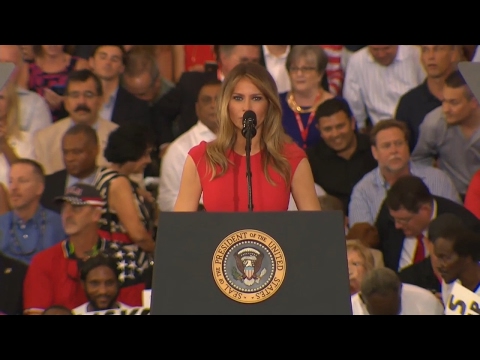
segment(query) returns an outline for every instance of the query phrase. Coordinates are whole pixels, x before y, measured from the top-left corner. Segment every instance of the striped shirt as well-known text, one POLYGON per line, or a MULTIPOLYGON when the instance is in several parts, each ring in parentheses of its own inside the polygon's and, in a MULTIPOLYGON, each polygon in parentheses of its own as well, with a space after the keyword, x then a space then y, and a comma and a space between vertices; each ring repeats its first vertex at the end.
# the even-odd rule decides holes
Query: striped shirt
POLYGON ((342 53, 343 45, 319 45, 323 49, 327 55, 328 61, 326 69, 326 73, 329 85, 329 92, 336 96, 341 96, 344 78, 344 74, 343 70, 341 66, 341 57, 342 53))
MULTIPOLYGON (((109 207, 108 193, 110 182, 120 176, 124 176, 115 171, 108 168, 103 168, 98 172, 95 184, 95 186, 105 201, 105 204, 102 209, 102 216, 99 222, 99 233, 109 240, 112 239, 115 241, 131 244, 132 242, 128 235, 127 231, 123 225, 114 209, 109 207)), ((136 183, 129 179, 131 186, 132 194, 134 198, 134 203, 140 220, 148 231, 152 229, 152 220, 150 219, 150 215, 145 205, 143 197, 139 195, 137 191, 138 187, 136 183)))
POLYGON ((359 50, 351 56, 347 68, 343 91, 343 95, 349 104, 356 120, 358 129, 362 129, 366 126, 365 121, 368 116, 374 126, 378 121, 393 118, 400 97, 410 90, 424 82, 426 75, 420 61, 420 52, 418 46, 410 45, 399 45, 397 55, 393 63, 388 66, 383 66, 376 62, 370 53, 368 47, 359 50))
POLYGON ((426 115, 420 126, 419 138, 416 146, 411 155, 413 161, 424 164, 432 164, 435 158, 438 157, 438 165, 452 180, 455 185, 457 190, 461 195, 465 195, 472 178, 476 171, 480 170, 480 128, 477 129, 470 138, 466 138, 459 126, 448 126, 442 111, 442 107, 438 107, 426 115))
MULTIPOLYGON (((354 186, 349 206, 349 224, 351 228, 355 223, 366 222, 374 225, 379 211, 384 200, 387 192, 390 187, 381 174, 378 167, 368 173, 354 186)), ((410 170, 411 174, 421 178, 428 187, 432 195, 440 196, 461 204, 460 197, 451 180, 445 173, 438 169, 430 166, 426 166, 410 162, 410 170)))

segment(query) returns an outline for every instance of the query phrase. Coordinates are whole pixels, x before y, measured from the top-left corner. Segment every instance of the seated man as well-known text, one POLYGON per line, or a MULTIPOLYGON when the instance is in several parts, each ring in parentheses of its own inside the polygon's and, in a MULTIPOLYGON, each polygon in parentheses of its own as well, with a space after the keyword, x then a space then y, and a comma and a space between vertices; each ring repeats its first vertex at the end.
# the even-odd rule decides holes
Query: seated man
POLYGON ((103 101, 103 90, 101 80, 90 70, 85 69, 69 73, 64 98, 65 96, 64 105, 70 116, 59 120, 47 127, 40 130, 35 134, 34 139, 35 158, 43 165, 46 176, 63 169, 65 165, 62 158, 62 153, 61 149, 63 136, 68 129, 76 124, 86 124, 92 127, 96 130, 99 141, 100 149, 97 159, 98 166, 104 166, 108 165, 103 153, 108 140, 109 134, 118 127, 118 125, 99 116, 99 112, 103 101))
POLYGON ((45 188, 41 200, 42 205, 46 208, 59 213, 61 212, 61 203, 55 202, 55 198, 64 194, 66 188, 78 182, 94 185, 97 175, 99 169, 96 164, 96 160, 100 150, 97 133, 93 128, 85 124, 76 124, 67 130, 62 139, 62 151, 65 168, 56 172, 46 176, 45 181, 45 188))
POLYGON ((9 195, 12 210, 0 216, 0 251, 7 256, 29 265, 34 255, 62 241, 65 236, 59 214, 45 208, 39 203, 44 190, 45 178, 42 167, 32 159, 20 159, 12 164, 9 175, 9 195))
POLYGON ((442 171, 432 166, 420 165, 411 161, 408 143, 409 133, 405 123, 393 119, 380 121, 371 131, 371 150, 378 163, 378 167, 366 174, 353 188, 349 208, 349 215, 350 227, 359 222, 366 222, 374 224, 387 191, 401 176, 412 175, 420 177, 428 187, 432 194, 446 198, 461 204, 460 197, 451 179, 442 171))
POLYGON ((460 196, 464 198, 471 179, 476 171, 480 170, 480 158, 479 154, 480 148, 480 105, 472 91, 459 71, 453 71, 445 80, 443 91, 443 105, 428 113, 420 126, 418 141, 412 153, 412 160, 418 163, 429 165, 436 161, 439 168, 451 178, 460 196))
MULTIPOLYGON (((98 223, 101 217, 103 202, 100 194, 95 187, 80 183, 72 186, 65 191, 65 195, 57 200, 63 203, 61 215, 67 239, 39 253, 33 257, 24 282, 24 315, 42 314, 44 310, 53 305, 60 305, 73 309, 85 303, 87 298, 81 284, 79 274, 79 267, 84 261, 100 252, 117 251, 118 245, 100 238, 98 234, 98 223)), ((144 287, 131 286, 122 288, 119 295, 119 301, 124 302, 131 306, 142 306, 142 292, 144 287)))
POLYGON ((438 269, 442 278, 442 301, 446 305, 453 286, 456 281, 464 287, 474 293, 480 296, 480 238, 479 234, 468 229, 465 225, 463 219, 453 214, 441 214, 430 224, 429 231, 429 237, 433 244, 435 254, 438 259, 438 269))
POLYGON ((378 268, 370 271, 364 278, 361 284, 360 292, 351 297, 353 315, 442 315, 444 311, 441 303, 432 293, 425 289, 409 284, 402 284, 396 273, 392 270, 387 268, 378 268))
POLYGON ((380 241, 379 248, 384 256, 385 266, 395 271, 399 271, 412 264, 424 260, 429 254, 425 243, 428 227, 432 220, 443 213, 452 213, 462 218, 467 226, 474 231, 480 232, 480 220, 460 204, 441 197, 432 195, 427 186, 419 177, 411 176, 404 176, 397 180, 393 186, 387 191, 387 196, 378 216, 376 224, 379 234, 380 241))
POLYGON ((369 137, 364 134, 360 134, 355 131, 355 120, 347 103, 339 98, 331 98, 319 105, 315 113, 315 118, 320 136, 320 140, 317 145, 310 147, 306 151, 312 170, 314 180, 325 192, 338 198, 343 202, 344 212, 348 214, 348 207, 353 187, 366 174, 377 167, 377 163, 372 154, 369 137))
POLYGON ((82 265, 80 272, 81 283, 88 301, 72 310, 74 315, 80 315, 89 312, 113 309, 129 309, 132 307, 117 301, 121 285, 119 280, 120 272, 117 267, 115 259, 101 254, 86 260, 82 265))
POLYGON ((198 120, 196 124, 176 139, 170 145, 161 162, 161 170, 159 182, 158 204, 161 211, 173 211, 176 199, 178 195, 184 165, 188 155, 189 150, 203 141, 209 142, 215 140, 218 127, 218 122, 216 110, 217 99, 221 88, 221 80, 214 79, 206 82, 200 89, 195 106, 196 113, 198 120))

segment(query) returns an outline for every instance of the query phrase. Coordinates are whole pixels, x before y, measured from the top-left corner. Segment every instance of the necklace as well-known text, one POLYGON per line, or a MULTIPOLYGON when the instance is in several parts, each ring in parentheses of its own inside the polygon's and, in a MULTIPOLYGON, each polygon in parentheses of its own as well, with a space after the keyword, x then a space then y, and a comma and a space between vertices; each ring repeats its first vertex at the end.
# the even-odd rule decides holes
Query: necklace
POLYGON ((294 101, 292 92, 290 93, 289 100, 289 104, 293 111, 295 116, 301 137, 302 141, 302 146, 305 150, 308 147, 307 142, 309 130, 314 120, 315 111, 323 96, 323 93, 318 94, 314 102, 314 106, 306 110, 304 110, 294 101), (304 126, 300 115, 301 114, 310 113, 307 122, 306 126, 304 126))
POLYGON ((41 213, 40 236, 38 237, 33 249, 30 251, 25 251, 22 245, 22 241, 18 238, 15 229, 13 218, 13 211, 11 214, 10 226, 9 228, 10 238, 14 241, 10 246, 10 248, 14 254, 22 256, 28 256, 32 255, 38 251, 38 245, 43 243, 43 241, 46 231, 46 219, 47 215, 45 209, 41 209, 41 213), (14 252, 12 244, 16 246, 16 248, 14 252), (18 252, 16 249, 21 249, 18 252))
POLYGON ((287 99, 287 102, 289 106, 294 112, 299 113, 310 113, 315 112, 316 109, 321 102, 323 98, 324 94, 320 93, 316 98, 314 102, 313 106, 307 109, 304 109, 295 102, 294 96, 292 92, 290 92, 287 99))

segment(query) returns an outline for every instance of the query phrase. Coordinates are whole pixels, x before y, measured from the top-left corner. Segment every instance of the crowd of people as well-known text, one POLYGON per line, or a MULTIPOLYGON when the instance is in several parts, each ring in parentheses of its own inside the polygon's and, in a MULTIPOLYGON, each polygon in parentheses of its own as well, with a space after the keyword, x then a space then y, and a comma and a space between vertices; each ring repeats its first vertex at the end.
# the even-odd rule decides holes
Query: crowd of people
POLYGON ((354 315, 443 315, 454 283, 480 296, 480 107, 470 83, 457 68, 460 61, 480 62, 480 50, 468 45, 139 45, 0 45, 0 63, 14 63, 14 70, 0 91, 0 314, 82 314, 100 310, 145 307, 144 292, 151 288, 158 220, 162 212, 242 212, 251 210, 245 179, 247 163, 243 116, 248 109, 256 114, 255 134, 249 144, 250 170, 253 174, 253 211, 311 211, 334 210, 343 212, 352 308, 354 315))

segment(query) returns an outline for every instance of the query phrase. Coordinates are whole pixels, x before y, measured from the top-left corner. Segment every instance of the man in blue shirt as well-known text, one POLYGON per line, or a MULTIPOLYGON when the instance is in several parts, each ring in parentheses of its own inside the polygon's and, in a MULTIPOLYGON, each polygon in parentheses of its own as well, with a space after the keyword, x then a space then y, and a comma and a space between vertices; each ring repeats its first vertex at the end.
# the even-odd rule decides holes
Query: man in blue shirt
POLYGON ((40 201, 44 189, 45 177, 41 165, 31 159, 20 159, 11 165, 9 179, 9 192, 12 211, 0 216, 0 251, 7 256, 18 260, 28 265, 35 254, 63 240, 66 236, 62 224, 60 215, 41 206, 40 201))

